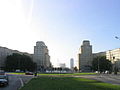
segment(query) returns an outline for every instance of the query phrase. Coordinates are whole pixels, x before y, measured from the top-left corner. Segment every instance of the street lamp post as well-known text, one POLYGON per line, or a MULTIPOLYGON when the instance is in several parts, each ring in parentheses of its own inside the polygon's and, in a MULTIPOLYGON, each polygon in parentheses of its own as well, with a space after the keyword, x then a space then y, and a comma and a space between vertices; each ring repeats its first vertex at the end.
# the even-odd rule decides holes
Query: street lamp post
POLYGON ((116 39, 120 40, 120 37, 115 36, 116 39))
MULTIPOLYGON (((114 59, 116 58, 114 57, 113 56, 114 68, 114 74, 117 74, 118 70, 118 66, 117 68, 116 63, 114 59)), ((115 36, 116 39, 120 40, 120 37, 115 36)))
POLYGON ((117 75, 117 68, 115 60, 115 57, 113 57, 113 70, 115 75, 117 75))
POLYGON ((99 56, 98 59, 98 74, 100 72, 99 61, 99 56))

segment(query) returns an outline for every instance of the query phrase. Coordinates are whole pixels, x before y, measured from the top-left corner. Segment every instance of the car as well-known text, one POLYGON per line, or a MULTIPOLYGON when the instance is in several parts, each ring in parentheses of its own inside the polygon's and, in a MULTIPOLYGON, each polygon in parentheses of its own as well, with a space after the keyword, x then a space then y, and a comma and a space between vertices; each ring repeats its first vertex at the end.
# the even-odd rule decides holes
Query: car
POLYGON ((16 69, 15 72, 19 73, 20 71, 21 73, 20 69, 16 69))
POLYGON ((0 75, 5 75, 5 74, 4 70, 0 70, 0 75))
POLYGON ((35 73, 31 72, 25 72, 25 75, 33 75, 35 73))
POLYGON ((5 86, 9 84, 8 76, 6 75, 0 75, 0 86, 5 86))

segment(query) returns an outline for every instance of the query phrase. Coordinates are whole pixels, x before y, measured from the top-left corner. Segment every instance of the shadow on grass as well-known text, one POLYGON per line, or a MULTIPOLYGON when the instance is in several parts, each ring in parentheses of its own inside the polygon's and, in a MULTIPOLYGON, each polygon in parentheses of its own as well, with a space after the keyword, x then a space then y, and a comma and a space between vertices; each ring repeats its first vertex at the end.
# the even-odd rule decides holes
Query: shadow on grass
POLYGON ((40 78, 35 78, 31 80, 28 84, 24 86, 21 90, 120 90, 120 86, 108 84, 107 83, 103 83, 99 81, 86 79, 82 78, 66 77, 38 77, 40 78))

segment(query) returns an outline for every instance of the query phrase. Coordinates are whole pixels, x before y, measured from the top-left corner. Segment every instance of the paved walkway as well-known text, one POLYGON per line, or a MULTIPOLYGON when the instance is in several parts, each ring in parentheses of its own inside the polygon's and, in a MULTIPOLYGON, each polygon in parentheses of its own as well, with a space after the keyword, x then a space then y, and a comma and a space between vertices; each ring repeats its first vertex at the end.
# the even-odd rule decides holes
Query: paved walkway
POLYGON ((120 85, 120 73, 119 75, 109 74, 101 74, 97 75, 89 75, 75 76, 76 77, 80 77, 85 78, 92 79, 104 82, 113 84, 118 85, 120 85))

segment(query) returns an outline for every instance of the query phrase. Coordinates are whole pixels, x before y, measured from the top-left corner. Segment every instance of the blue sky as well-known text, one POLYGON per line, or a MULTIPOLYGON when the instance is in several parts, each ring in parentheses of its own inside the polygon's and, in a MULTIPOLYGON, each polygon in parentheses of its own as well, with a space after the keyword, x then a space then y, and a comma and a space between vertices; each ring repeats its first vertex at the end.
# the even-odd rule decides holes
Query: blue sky
POLYGON ((120 1, 118 0, 75 0, 50 0, 52 1, 46 0, 39 0, 34 2, 35 3, 35 7, 33 11, 34 12, 33 17, 35 16, 37 20, 35 21, 39 22, 43 21, 43 24, 46 25, 46 31, 52 39, 54 39, 60 43, 71 45, 73 46, 81 43, 82 40, 86 39, 90 40, 92 45, 94 45, 94 50, 92 51, 102 51, 114 48, 118 48, 119 46, 119 41, 115 40, 114 36, 119 36, 120 34, 119 26, 120 22, 120 17, 119 19, 120 13, 119 8, 120 10, 120 4, 119 6, 120 1), (96 44, 96 48, 95 46, 96 44))
POLYGON ((48 47, 51 58, 52 63, 56 66, 59 63, 66 63, 68 67, 70 58, 74 58, 76 64, 77 66, 77 56, 78 52, 83 40, 90 40, 91 44, 93 47, 93 52, 99 52, 113 49, 118 48, 120 48, 120 40, 115 39, 115 36, 120 36, 120 1, 118 0, 16 0, 18 1, 14 0, 8 1, 10 0, 3 0, 5 1, 0 1, 1 4, 0 9, 1 13, 0 18, 4 21, 0 21, 1 26, 6 26, 6 27, 2 27, 0 28, 0 32, 2 33, 0 36, 1 40, 0 45, 3 46, 10 48, 28 52, 33 53, 33 46, 35 46, 35 42, 38 41, 44 41, 45 43, 48 47), (8 32, 7 36, 5 39, 6 32, 8 32), (8 29, 7 27, 8 25, 9 27, 8 29))

